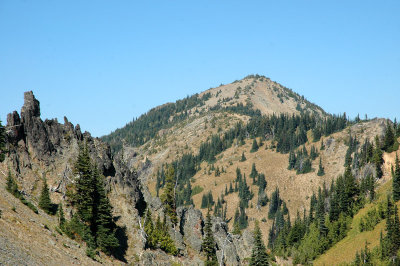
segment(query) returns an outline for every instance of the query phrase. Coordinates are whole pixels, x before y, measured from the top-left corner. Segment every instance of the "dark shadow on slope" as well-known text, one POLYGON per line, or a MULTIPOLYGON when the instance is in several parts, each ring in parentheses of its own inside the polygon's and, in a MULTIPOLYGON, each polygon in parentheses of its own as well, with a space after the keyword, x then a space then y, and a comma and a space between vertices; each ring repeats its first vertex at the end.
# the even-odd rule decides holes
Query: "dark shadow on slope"
POLYGON ((128 238, 126 232, 126 228, 125 226, 123 227, 118 226, 115 234, 117 238, 119 243, 119 247, 118 248, 114 250, 112 255, 117 259, 125 263, 127 263, 127 261, 125 258, 126 252, 128 248, 128 238))

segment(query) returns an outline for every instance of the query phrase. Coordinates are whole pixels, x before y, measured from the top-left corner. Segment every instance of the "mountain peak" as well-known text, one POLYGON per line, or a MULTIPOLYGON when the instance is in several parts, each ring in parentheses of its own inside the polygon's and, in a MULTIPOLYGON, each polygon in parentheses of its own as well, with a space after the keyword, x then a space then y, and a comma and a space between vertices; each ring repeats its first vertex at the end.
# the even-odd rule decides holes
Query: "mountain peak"
POLYGON ((261 111, 261 113, 267 115, 284 113, 293 114, 299 114, 302 112, 310 112, 320 116, 325 115, 324 109, 308 101, 302 96, 298 94, 278 83, 264 76, 258 75, 249 75, 242 79, 234 81, 234 82, 204 91, 200 96, 209 95, 209 98, 204 105, 212 108, 217 106, 224 107, 234 106, 238 104, 248 105, 248 104, 252 105, 253 109, 257 109, 261 111))

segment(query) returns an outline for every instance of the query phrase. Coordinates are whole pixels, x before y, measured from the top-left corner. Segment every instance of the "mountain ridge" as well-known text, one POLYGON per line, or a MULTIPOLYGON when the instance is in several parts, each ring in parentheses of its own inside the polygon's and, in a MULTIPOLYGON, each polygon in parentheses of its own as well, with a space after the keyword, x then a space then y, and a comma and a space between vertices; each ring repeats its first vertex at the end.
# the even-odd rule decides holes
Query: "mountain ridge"
POLYGON ((203 115, 211 111, 227 111, 251 117, 255 115, 290 114, 311 113, 322 118, 327 116, 327 113, 320 107, 308 101, 302 96, 283 86, 263 76, 257 75, 249 75, 241 80, 234 81, 233 83, 212 88, 177 101, 174 103, 167 103, 153 108, 138 118, 126 124, 124 127, 117 129, 109 134, 101 137, 101 139, 111 144, 113 152, 120 150, 123 144, 131 146, 137 146, 143 144, 150 139, 143 136, 135 136, 136 132, 141 130, 150 124, 150 128, 152 132, 146 132, 147 136, 155 137, 155 133, 163 129, 167 129, 179 122, 189 118, 203 115))

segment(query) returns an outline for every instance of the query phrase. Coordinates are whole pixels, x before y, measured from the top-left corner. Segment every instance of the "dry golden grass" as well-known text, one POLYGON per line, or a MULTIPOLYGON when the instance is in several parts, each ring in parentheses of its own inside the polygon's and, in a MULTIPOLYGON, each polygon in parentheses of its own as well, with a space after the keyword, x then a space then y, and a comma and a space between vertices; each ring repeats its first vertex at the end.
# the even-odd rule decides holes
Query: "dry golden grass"
MULTIPOLYGON (((366 242, 368 243, 368 247, 370 250, 379 245, 381 230, 384 234, 385 230, 386 220, 381 221, 372 231, 359 232, 359 224, 360 220, 368 211, 377 206, 377 202, 381 202, 386 200, 386 195, 391 189, 392 182, 390 181, 383 184, 378 190, 378 197, 376 202, 367 205, 354 216, 351 226, 351 228, 346 237, 335 245, 324 254, 322 255, 314 261, 314 265, 336 265, 353 262, 356 252, 364 248, 366 242)), ((400 206, 399 202, 397 206, 400 206)))
MULTIPOLYGON (((249 205, 253 207, 246 210, 250 223, 250 228, 252 228, 254 219, 260 221, 264 218, 268 221, 260 223, 261 229, 266 242, 269 229, 273 222, 267 219, 268 209, 268 205, 258 210, 256 208, 258 186, 252 184, 252 180, 249 177, 252 165, 254 162, 259 173, 264 173, 267 181, 267 194, 270 198, 271 193, 278 187, 280 191, 281 198, 285 200, 293 219, 298 210, 308 209, 308 199, 317 188, 323 185, 324 180, 329 185, 333 177, 335 177, 337 170, 337 164, 332 165, 326 164, 326 175, 322 177, 318 177, 315 172, 300 175, 296 175, 295 171, 291 171, 287 170, 288 158, 288 154, 281 154, 269 149, 265 150, 265 146, 269 146, 270 142, 265 143, 256 153, 250 153, 252 140, 248 140, 245 145, 239 147, 235 146, 222 153, 223 157, 214 164, 215 167, 224 167, 227 173, 222 173, 219 177, 215 177, 214 173, 210 174, 204 173, 204 169, 208 167, 206 163, 202 163, 202 170, 195 175, 195 181, 192 186, 200 186, 204 188, 203 193, 194 196, 193 199, 196 207, 200 209, 202 194, 211 190, 215 201, 225 190, 225 185, 229 187, 229 183, 234 181, 236 177, 236 168, 239 167, 242 173, 246 175, 247 183, 255 194, 249 205), (240 163, 241 153, 244 152, 247 160, 240 163)), ((228 219, 233 217, 239 202, 237 192, 224 197, 228 204, 227 213, 228 219)), ((308 150, 314 145, 319 148, 319 143, 312 144, 305 145, 308 150)), ((345 149, 341 149, 334 155, 344 155, 345 149)), ((313 165, 314 170, 318 168, 318 160, 314 160, 313 165)), ((229 226, 233 225, 231 220, 229 226)), ((204 215, 207 211, 203 210, 204 215)))
MULTIPOLYGON (((346 143, 349 137, 349 132, 358 138, 361 144, 367 138, 372 140, 376 134, 380 134, 380 121, 371 121, 371 122, 359 124, 332 135, 323 139, 326 149, 319 152, 325 169, 325 174, 322 178, 316 175, 318 169, 319 157, 313 163, 313 167, 316 171, 306 174, 296 175, 295 171, 291 171, 287 170, 288 160, 288 154, 281 154, 266 148, 270 146, 270 141, 267 141, 256 153, 250 153, 252 140, 247 140, 245 145, 241 146, 234 145, 230 148, 218 155, 214 167, 223 167, 226 173, 221 173, 220 177, 215 177, 214 172, 208 175, 209 164, 202 162, 201 169, 194 177, 195 181, 191 187, 198 186, 204 188, 203 192, 198 194, 193 197, 194 203, 197 208, 200 208, 202 195, 211 190, 215 201, 225 190, 225 186, 229 187, 230 182, 234 183, 236 176, 236 168, 239 167, 242 173, 246 175, 247 183, 251 188, 254 193, 254 197, 249 204, 250 208, 245 209, 250 221, 250 228, 252 228, 255 220, 261 221, 265 217, 267 222, 261 222, 260 225, 265 241, 267 241, 268 231, 273 222, 267 219, 268 205, 258 210, 256 208, 258 186, 252 185, 252 181, 249 177, 252 165, 254 162, 259 173, 264 173, 267 181, 267 194, 269 198, 271 194, 277 186, 280 191, 281 198, 285 200, 293 220, 296 216, 296 211, 302 213, 304 209, 308 210, 309 206, 309 197, 325 182, 328 187, 331 181, 344 172, 344 159, 347 148, 346 143), (242 152, 244 152, 247 160, 244 162, 240 162, 242 152)), ((239 202, 237 192, 224 197, 228 204, 227 213, 228 219, 233 217, 239 202)), ((385 175, 383 180, 387 180, 390 170, 389 161, 395 158, 393 154, 385 155, 386 162, 384 171, 385 175)), ((305 146, 309 152, 312 145, 319 149, 322 141, 316 142, 308 142, 305 146)), ((148 184, 152 195, 155 195, 155 177, 148 184)), ((185 131, 179 131, 178 136, 181 136, 185 131)), ((308 138, 312 139, 311 132, 308 132, 308 138)), ((228 226, 233 227, 232 219, 228 226)), ((204 140, 205 138, 204 134, 200 134, 204 140)), ((202 210, 204 215, 207 210, 202 210)))

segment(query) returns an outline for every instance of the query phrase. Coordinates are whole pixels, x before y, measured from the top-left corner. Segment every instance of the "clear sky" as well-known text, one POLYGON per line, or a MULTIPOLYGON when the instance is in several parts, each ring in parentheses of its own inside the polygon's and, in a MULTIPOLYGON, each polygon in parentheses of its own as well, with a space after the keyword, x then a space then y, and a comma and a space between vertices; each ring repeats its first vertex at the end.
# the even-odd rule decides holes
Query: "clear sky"
POLYGON ((107 134, 157 105, 236 80, 253 73, 264 75, 292 89, 331 113, 347 112, 351 117, 367 114, 372 117, 400 118, 400 1, 312 1, 308 0, 284 1, 165 1, 66 1, 0 0, 0 119, 5 123, 7 113, 22 108, 24 91, 32 90, 41 103, 42 118, 58 118, 62 123, 64 114, 73 123, 97 136, 107 134))

